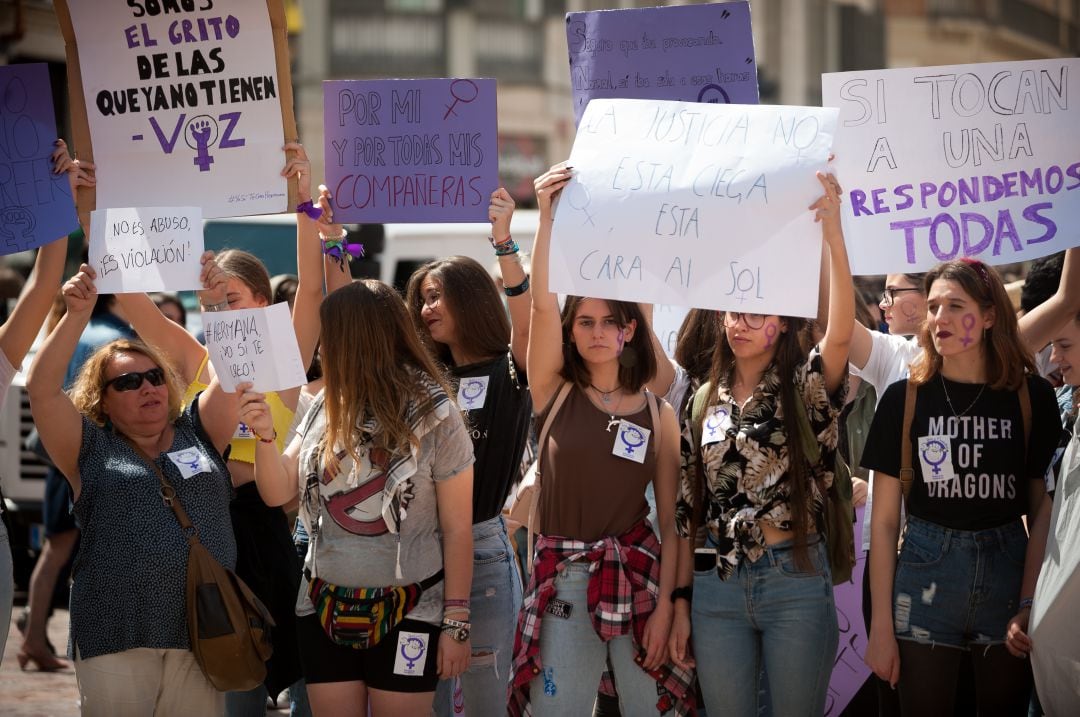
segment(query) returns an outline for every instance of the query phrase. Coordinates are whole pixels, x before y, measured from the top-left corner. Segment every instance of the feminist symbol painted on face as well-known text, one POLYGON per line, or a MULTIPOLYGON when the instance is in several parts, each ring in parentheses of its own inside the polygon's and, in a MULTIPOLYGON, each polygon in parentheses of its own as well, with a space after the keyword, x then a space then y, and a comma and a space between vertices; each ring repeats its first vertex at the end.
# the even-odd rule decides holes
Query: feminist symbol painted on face
POLYGON ((932 472, 934 476, 939 476, 942 471, 940 467, 948 457, 947 448, 943 442, 938 440, 929 440, 921 453, 925 462, 933 467, 932 472))
POLYGON ((400 645, 400 653, 407 663, 407 669, 411 671, 415 668, 415 664, 423 655, 425 651, 425 645, 423 640, 415 637, 409 637, 400 645))
POLYGON ((592 226, 596 226, 593 220, 593 215, 588 210, 591 200, 591 195, 587 187, 579 182, 573 182, 564 190, 570 207, 585 214, 585 219, 582 224, 587 223, 592 226))
POLYGON ((450 94, 453 99, 453 103, 446 106, 447 111, 444 115, 444 121, 451 115, 457 117, 455 108, 459 102, 469 104, 478 98, 479 88, 472 80, 466 79, 458 79, 451 82, 450 87, 450 94), (471 88, 472 92, 471 96, 462 96, 457 93, 457 87, 463 84, 471 88))
POLYGON ((475 401, 484 391, 484 383, 476 380, 470 380, 465 382, 462 388, 462 396, 470 409, 475 401))
POLYGON ((617 336, 617 357, 621 357, 624 349, 625 343, 625 329, 620 329, 617 336))
POLYGON ((972 330, 975 326, 977 322, 975 316, 971 314, 966 314, 961 318, 961 323, 966 332, 961 341, 965 348, 974 341, 971 335, 972 330))
POLYGON ((633 426, 626 426, 620 435, 621 440, 625 446, 624 450, 627 456, 632 456, 636 451, 640 447, 645 443, 645 436, 639 429, 633 426))
POLYGON ((772 323, 768 323, 765 328, 766 343, 765 348, 770 348, 773 344, 778 332, 778 328, 776 324, 772 323))

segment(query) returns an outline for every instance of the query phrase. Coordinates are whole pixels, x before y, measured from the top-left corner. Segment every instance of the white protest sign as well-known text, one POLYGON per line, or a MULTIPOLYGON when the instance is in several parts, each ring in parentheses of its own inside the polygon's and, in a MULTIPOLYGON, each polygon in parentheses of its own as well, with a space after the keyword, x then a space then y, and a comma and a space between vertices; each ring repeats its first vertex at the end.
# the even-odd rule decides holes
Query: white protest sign
POLYGON ((813 316, 816 312, 822 231, 808 208, 824 191, 814 172, 825 169, 838 111, 827 108, 707 104, 649 100, 593 99, 584 113, 569 161, 575 175, 561 192, 554 222, 550 264, 552 291, 591 297, 796 316, 813 316))
POLYGON ((96 272, 95 286, 100 293, 136 293, 201 289, 200 277, 200 258, 204 248, 202 212, 198 207, 144 207, 94 210, 91 214, 91 227, 88 254, 89 262, 96 272))
POLYGON ((1080 154, 1077 150, 1076 129, 1080 124, 1080 111, 1068 105, 1068 98, 1080 96, 1080 58, 835 73, 822 75, 823 104, 841 109, 834 151, 836 174, 845 192, 843 219, 851 266, 856 275, 925 271, 940 262, 968 255, 992 264, 1026 261, 1080 244, 1080 187, 1080 154))
POLYGON ((279 78, 270 14, 266 0, 232 0, 228 2, 101 2, 97 0, 66 0, 82 82, 82 97, 72 100, 85 108, 96 164, 96 201, 99 208, 155 204, 166 194, 178 203, 201 206, 207 218, 282 212, 287 207, 287 183, 279 172, 285 164, 282 102, 292 100, 287 78, 279 78))
POLYGON ((262 392, 283 390, 305 384, 307 380, 287 303, 282 302, 268 307, 203 313, 204 332, 209 356, 220 383, 227 392, 233 392, 237 383, 250 381, 254 383, 254 390, 262 392))
POLYGON ((654 309, 652 323, 654 332, 668 357, 673 359, 677 343, 678 333, 689 311, 686 307, 666 305, 656 305, 654 309))

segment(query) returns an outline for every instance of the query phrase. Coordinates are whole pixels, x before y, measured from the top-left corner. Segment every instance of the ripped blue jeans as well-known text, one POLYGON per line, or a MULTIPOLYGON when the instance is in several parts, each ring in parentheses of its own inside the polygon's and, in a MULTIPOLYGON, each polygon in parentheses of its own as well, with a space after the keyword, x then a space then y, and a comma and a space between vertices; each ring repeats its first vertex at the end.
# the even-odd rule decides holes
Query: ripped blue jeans
MULTIPOLYGON (((522 600, 522 584, 515 557, 502 515, 473 525, 473 542, 474 558, 471 597, 471 638, 472 654, 468 670, 461 677, 462 696, 466 715, 496 715, 505 714, 509 678, 517 616, 522 600)), ((453 680, 441 680, 436 691, 433 711, 440 717, 447 717, 454 712, 453 680)))
POLYGON ((1027 542, 1027 536, 1020 519, 997 528, 975 531, 950 529, 925 520, 909 516, 895 575, 893 597, 895 634, 897 639, 964 649, 1003 643, 1008 622, 1018 611, 1027 542))

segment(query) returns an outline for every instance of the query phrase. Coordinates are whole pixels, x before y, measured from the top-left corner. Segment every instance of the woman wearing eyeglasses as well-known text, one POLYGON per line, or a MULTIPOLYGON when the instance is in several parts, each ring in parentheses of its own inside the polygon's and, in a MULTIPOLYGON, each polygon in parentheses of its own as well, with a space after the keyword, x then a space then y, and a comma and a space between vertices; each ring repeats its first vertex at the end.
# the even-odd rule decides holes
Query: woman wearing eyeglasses
POLYGON ((829 322, 822 341, 810 351, 808 320, 796 317, 727 312, 720 315, 720 339, 704 394, 704 411, 684 420, 682 435, 682 476, 677 514, 680 550, 671 651, 677 664, 691 663, 687 642, 691 636, 705 707, 710 714, 754 715, 758 710, 760 671, 765 669, 772 712, 781 715, 823 714, 828 682, 839 636, 829 565, 818 521, 832 478, 831 465, 837 442, 837 420, 845 398, 848 348, 854 316, 854 294, 839 217, 839 187, 833 177, 818 174, 826 193, 812 206, 830 255, 829 322), (805 454, 799 415, 803 413, 821 447, 821 465, 812 467, 805 454), (704 528, 704 544, 698 545, 698 528, 704 528))
POLYGON ((221 452, 229 442, 238 420, 237 394, 224 393, 216 380, 182 412, 180 406, 182 390, 171 368, 154 349, 136 340, 118 340, 103 346, 86 361, 69 396, 62 388, 66 369, 95 303, 94 271, 86 264, 62 289, 68 311, 37 354, 27 381, 33 416, 45 447, 72 487, 82 538, 73 573, 69 654, 74 659, 83 715, 222 714, 223 697, 205 678, 190 651, 185 607, 187 540, 170 507, 162 501, 160 479, 149 461, 153 460, 173 488, 198 531, 200 541, 223 566, 234 567, 236 551, 229 511, 232 486, 221 452))

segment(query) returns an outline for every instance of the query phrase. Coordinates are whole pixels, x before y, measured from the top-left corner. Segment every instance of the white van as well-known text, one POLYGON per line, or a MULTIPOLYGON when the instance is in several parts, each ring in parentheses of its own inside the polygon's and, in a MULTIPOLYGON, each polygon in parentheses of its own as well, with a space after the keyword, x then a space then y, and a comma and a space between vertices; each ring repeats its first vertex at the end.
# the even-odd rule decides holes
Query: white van
MULTIPOLYGON (((475 259, 485 266, 492 266, 496 258, 488 241, 490 226, 485 223, 459 223, 415 224, 391 223, 349 227, 352 238, 368 245, 368 257, 354 267, 354 275, 378 276, 381 280, 402 289, 413 271, 421 265, 434 259, 454 255, 464 255, 475 259)), ((296 272, 295 249, 295 214, 273 215, 207 220, 204 227, 206 247, 217 251, 224 248, 238 248, 250 251, 264 261, 271 275, 296 272)), ((519 209, 513 216, 511 232, 523 252, 529 253, 539 220, 538 210, 519 209)))

